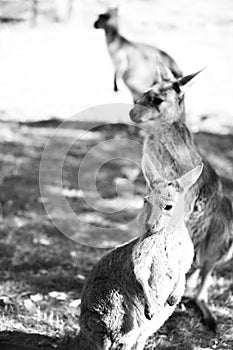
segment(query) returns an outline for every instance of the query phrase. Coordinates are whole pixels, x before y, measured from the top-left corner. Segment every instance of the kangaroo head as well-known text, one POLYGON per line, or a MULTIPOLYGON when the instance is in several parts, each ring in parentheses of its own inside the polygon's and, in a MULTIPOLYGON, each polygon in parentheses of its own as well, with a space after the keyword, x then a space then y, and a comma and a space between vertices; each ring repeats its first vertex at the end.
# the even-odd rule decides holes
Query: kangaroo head
POLYGON ((136 123, 142 123, 155 120, 170 122, 172 122, 184 119, 185 110, 184 97, 184 93, 180 88, 192 80, 200 71, 196 72, 196 73, 177 79, 171 76, 166 76, 163 81, 158 82, 146 92, 143 95, 137 102, 133 109, 130 112, 130 119, 136 123))
POLYGON ((117 28, 118 26, 118 9, 116 8, 112 9, 110 9, 106 12, 102 14, 100 14, 98 18, 94 24, 94 28, 98 29, 113 28, 117 28))
MULTIPOLYGON (((154 233, 164 229, 168 232, 172 231, 184 220, 185 214, 185 194, 188 190, 198 179, 202 172, 203 166, 202 163, 179 178, 171 181, 159 178, 154 180, 153 179, 154 174, 149 174, 149 177, 146 179, 148 184, 148 194, 144 198, 143 218, 145 223, 145 230, 149 233, 154 233)), ((145 172, 146 176, 147 178, 147 172, 145 172)))

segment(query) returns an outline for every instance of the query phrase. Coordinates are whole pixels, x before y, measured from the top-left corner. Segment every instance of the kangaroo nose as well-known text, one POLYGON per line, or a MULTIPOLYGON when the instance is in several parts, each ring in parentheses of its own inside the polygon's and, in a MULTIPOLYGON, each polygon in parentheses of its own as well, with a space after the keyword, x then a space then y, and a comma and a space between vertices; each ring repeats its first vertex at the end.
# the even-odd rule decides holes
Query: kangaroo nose
POLYGON ((135 113, 135 106, 134 108, 130 110, 129 114, 132 121, 136 122, 137 120, 136 116, 137 118, 137 113, 135 113))
POLYGON ((93 27, 94 25, 94 28, 98 29, 98 21, 99 20, 95 21, 93 27))
POLYGON ((138 122, 140 122, 141 113, 142 107, 139 105, 135 105, 133 109, 132 110, 131 109, 129 113, 131 120, 137 123, 138 122))

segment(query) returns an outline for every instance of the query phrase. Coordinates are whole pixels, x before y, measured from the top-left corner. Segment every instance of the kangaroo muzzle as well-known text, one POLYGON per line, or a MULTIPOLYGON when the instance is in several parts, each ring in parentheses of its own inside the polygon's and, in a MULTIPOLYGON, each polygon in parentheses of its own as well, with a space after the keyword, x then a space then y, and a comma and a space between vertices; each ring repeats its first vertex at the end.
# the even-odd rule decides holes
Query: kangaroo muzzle
POLYGON ((148 116, 152 113, 151 112, 149 108, 141 105, 139 104, 138 104, 134 106, 134 107, 129 113, 131 120, 136 123, 142 123, 147 121, 151 118, 148 116))
POLYGON ((102 28, 101 23, 100 25, 100 21, 98 18, 94 23, 94 25, 93 25, 95 29, 99 29, 102 28))

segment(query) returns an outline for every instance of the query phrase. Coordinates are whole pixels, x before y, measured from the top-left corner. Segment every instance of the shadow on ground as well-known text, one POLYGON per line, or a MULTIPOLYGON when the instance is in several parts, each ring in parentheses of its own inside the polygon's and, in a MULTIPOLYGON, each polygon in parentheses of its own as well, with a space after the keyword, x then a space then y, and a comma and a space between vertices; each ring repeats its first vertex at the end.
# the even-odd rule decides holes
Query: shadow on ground
MULTIPOLYGON (((2 124, 0 130, 0 203, 1 207, 0 238, 0 344, 12 343, 37 346, 41 348, 57 346, 68 342, 78 333, 79 306, 82 287, 91 268, 110 247, 136 236, 137 232, 127 225, 136 215, 140 208, 145 187, 144 181, 136 163, 140 157, 137 147, 132 147, 132 141, 142 142, 142 137, 135 127, 122 124, 111 124, 95 128, 93 124, 88 136, 71 146, 65 158, 62 176, 63 194, 74 212, 81 216, 84 223, 72 228, 69 238, 60 232, 46 214, 41 198, 38 179, 41 156, 45 145, 59 123, 56 119, 47 123, 27 124, 2 124), (84 177, 88 183, 95 156, 104 163, 97 177, 97 191, 102 198, 109 200, 121 199, 122 205, 132 193, 128 189, 128 182, 124 188, 125 180, 134 182, 133 200, 127 208, 119 212, 109 213, 102 211, 97 212, 82 199, 82 194, 77 182, 77 172, 84 156, 97 145, 101 145, 87 165, 84 177), (86 229, 85 222, 93 223, 103 229, 102 235, 95 237, 92 230, 86 229), (121 232, 117 237, 108 233, 112 226, 121 232), (111 159, 105 162, 103 151, 110 155, 111 159), (79 244, 80 240, 84 243, 92 243, 92 247, 79 244), (102 142, 113 140, 106 148, 102 142), (135 162, 126 161, 122 158, 134 159, 135 162), (115 159, 120 153, 124 157, 115 159), (124 180, 119 187, 119 179, 124 180), (126 228, 122 228, 122 222, 126 224, 126 228)), ((210 292, 212 309, 218 320, 219 334, 215 335, 208 332, 200 322, 199 315, 190 307, 179 309, 160 330, 157 335, 149 340, 147 349, 172 349, 233 349, 232 320, 233 298, 232 300, 232 261, 216 273, 213 286, 210 292)), ((224 189, 233 200, 233 183, 232 179, 233 169, 233 135, 221 135, 206 133, 198 133, 195 137, 196 143, 201 152, 208 158, 222 177, 224 189)), ((48 166, 52 169, 64 146, 75 136, 83 134, 83 130, 90 128, 90 124, 76 123, 64 125, 55 141, 55 152, 49 160, 48 166)), ((59 185, 55 174, 48 172, 49 176, 46 181, 50 182, 46 201, 51 200, 51 194, 59 185)), ((53 214, 63 221, 59 206, 56 205, 53 214)), ((92 197, 95 205, 100 198, 92 197)))

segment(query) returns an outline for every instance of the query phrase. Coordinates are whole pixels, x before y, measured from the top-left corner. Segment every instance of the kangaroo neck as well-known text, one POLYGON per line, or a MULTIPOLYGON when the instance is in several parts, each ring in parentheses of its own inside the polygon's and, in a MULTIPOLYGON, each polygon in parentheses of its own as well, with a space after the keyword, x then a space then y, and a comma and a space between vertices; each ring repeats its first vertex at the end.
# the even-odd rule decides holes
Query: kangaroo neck
POLYGON ((174 122, 169 122, 159 121, 159 122, 153 125, 151 130, 154 135, 158 136, 160 140, 167 140, 167 137, 173 133, 175 129, 174 122))
POLYGON ((120 39, 119 31, 118 33, 118 28, 116 27, 111 27, 113 26, 105 28, 105 32, 107 44, 110 45, 111 45, 111 43, 115 42, 119 37, 120 39))
POLYGON ((154 136, 157 138, 162 142, 164 139, 164 141, 168 141, 168 140, 172 142, 172 140, 166 138, 169 136, 171 136, 172 132, 173 134, 175 129, 174 124, 174 122, 169 122, 161 120, 157 120, 154 122, 149 124, 147 128, 149 132, 149 136, 154 136))
POLYGON ((160 229, 159 229, 153 232, 148 232, 144 233, 141 237, 138 238, 139 243, 143 245, 144 244, 148 244, 146 243, 156 241, 158 236, 165 236, 166 234, 166 229, 164 228, 160 229))
MULTIPOLYGON (((172 157, 182 169, 188 169, 192 166, 194 166, 202 160, 196 149, 193 143, 192 137, 187 127, 181 122, 174 122, 172 123, 158 123, 150 129, 149 139, 153 138, 153 136, 161 142, 159 143, 166 147, 172 157)), ((163 162, 163 153, 161 156, 163 162)))

